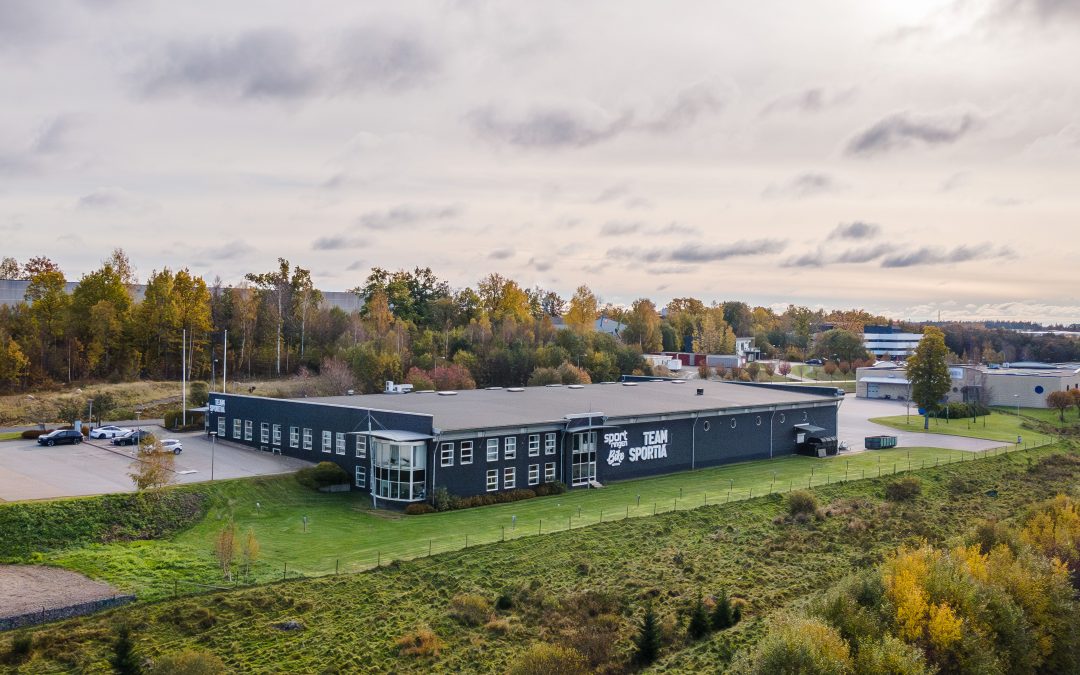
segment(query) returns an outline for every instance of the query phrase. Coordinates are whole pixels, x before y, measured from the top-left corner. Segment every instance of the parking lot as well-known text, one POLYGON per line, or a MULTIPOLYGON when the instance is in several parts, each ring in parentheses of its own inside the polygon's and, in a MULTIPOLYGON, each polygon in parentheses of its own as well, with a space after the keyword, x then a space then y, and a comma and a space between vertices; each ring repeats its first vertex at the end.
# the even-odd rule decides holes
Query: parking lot
MULTIPOLYGON (((40 446, 34 441, 8 441, 0 443, 0 500, 8 501, 133 491, 133 484, 128 474, 131 470, 133 448, 111 446, 106 439, 84 440, 80 445, 40 446)), ((200 432, 186 433, 167 432, 157 427, 147 427, 160 438, 175 438, 182 441, 184 450, 175 460, 175 483, 190 483, 211 480, 211 469, 214 479, 247 477, 292 472, 310 463, 303 461, 219 442, 213 449, 208 438, 200 432)))
MULTIPOLYGON (((877 435, 893 435, 898 437, 898 447, 931 447, 967 451, 981 451, 1003 445, 1001 441, 928 433, 915 433, 902 431, 870 422, 870 418, 905 415, 907 411, 906 403, 898 401, 855 398, 855 394, 848 394, 840 407, 838 423, 839 427, 838 440, 847 442, 850 449, 855 450, 863 449, 865 437, 877 435)), ((918 417, 914 405, 910 411, 914 419, 918 417)))

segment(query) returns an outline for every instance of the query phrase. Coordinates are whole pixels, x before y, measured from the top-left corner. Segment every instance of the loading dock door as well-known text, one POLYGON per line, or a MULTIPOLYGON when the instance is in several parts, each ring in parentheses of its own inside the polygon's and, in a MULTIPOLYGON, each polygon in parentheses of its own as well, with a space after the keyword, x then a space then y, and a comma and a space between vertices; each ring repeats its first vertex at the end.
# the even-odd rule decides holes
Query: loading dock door
POLYGON ((867 383, 867 398, 873 399, 880 398, 879 384, 875 383, 867 383))

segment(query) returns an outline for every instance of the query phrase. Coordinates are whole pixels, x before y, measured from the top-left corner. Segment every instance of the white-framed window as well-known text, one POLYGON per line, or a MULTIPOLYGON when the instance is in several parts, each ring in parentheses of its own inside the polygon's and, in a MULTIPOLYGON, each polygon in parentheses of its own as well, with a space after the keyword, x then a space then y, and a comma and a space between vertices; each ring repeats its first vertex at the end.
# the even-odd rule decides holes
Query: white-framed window
POLYGON ((269 428, 269 423, 263 422, 260 425, 260 443, 264 444, 269 442, 270 435, 269 428))
POLYGON ((281 445, 281 424, 273 424, 272 429, 272 441, 274 445, 281 445))
POLYGON ((473 441, 462 441, 460 444, 460 464, 465 465, 471 464, 473 460, 473 441))
POLYGON ((240 439, 242 434, 241 428, 242 426, 242 420, 238 418, 233 420, 233 438, 240 439))
POLYGON ((359 488, 366 488, 366 467, 362 465, 357 465, 355 468, 355 486, 359 488))
POLYGON ((499 438, 489 438, 486 442, 486 461, 491 462, 498 461, 499 455, 499 438))
POLYGON ((290 426, 290 432, 289 430, 290 438, 290 447, 295 448, 299 447, 299 428, 294 426, 290 426))
POLYGON ((244 440, 249 441, 253 440, 253 422, 250 420, 244 420, 244 440))
POLYGON ((321 447, 323 453, 331 454, 332 448, 333 436, 331 431, 325 430, 322 433, 322 443, 321 447))
POLYGON ((313 443, 312 434, 312 429, 308 428, 303 428, 303 450, 312 450, 313 443))
POLYGON ((363 435, 357 435, 355 445, 355 456, 358 458, 366 458, 367 454, 367 436, 363 435))
POLYGON ((337 432, 335 440, 335 448, 336 454, 341 455, 346 455, 346 435, 342 432, 337 432))
POLYGON ((504 467, 503 485, 504 489, 514 488, 516 483, 516 468, 512 467, 504 467))
POLYGON ((556 452, 556 433, 547 433, 545 436, 545 455, 554 455, 556 452))
POLYGON ((504 440, 504 459, 510 460, 516 458, 516 445, 517 437, 506 437, 504 440))
POLYGON ((486 491, 494 491, 498 490, 498 469, 492 469, 487 471, 486 478, 486 491))
POLYGON ((556 465, 553 461, 545 464, 545 472, 544 470, 545 478, 545 482, 552 482, 556 480, 556 465))
POLYGON ((223 416, 219 416, 217 419, 217 435, 220 437, 225 437, 226 433, 226 418, 223 416))
POLYGON ((454 464, 454 442, 443 442, 440 447, 440 465, 443 467, 452 467, 454 464))
POLYGON ((531 457, 535 457, 539 455, 540 449, 540 439, 539 434, 533 434, 528 437, 528 455, 531 457))
POLYGON ((528 485, 537 485, 539 482, 539 464, 531 464, 528 468, 528 485))

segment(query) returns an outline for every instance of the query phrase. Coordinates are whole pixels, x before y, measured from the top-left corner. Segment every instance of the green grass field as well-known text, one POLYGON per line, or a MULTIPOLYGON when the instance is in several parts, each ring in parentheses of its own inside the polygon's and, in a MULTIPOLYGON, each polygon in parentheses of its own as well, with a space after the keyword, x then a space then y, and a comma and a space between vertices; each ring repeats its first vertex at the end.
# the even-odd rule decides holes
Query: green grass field
MULTIPOLYGON (((654 606, 666 633, 661 659, 648 673, 722 672, 734 652, 758 641, 768 617, 800 604, 852 571, 873 565, 899 546, 922 541, 945 546, 982 519, 1007 519, 1031 503, 1074 488, 1080 475, 1080 462, 1074 452, 1060 445, 918 470, 922 492, 913 502, 888 502, 882 498, 888 477, 814 487, 822 510, 804 522, 787 518, 783 499, 774 495, 704 508, 612 522, 387 565, 373 571, 147 603, 35 629, 31 649, 17 672, 107 672, 114 625, 124 622, 134 627, 139 656, 150 657, 187 648, 210 651, 223 658, 230 672, 505 672, 530 643, 600 639, 610 650, 608 672, 624 672, 645 603, 654 606), (714 593, 722 587, 747 602, 744 622, 699 642, 686 640, 686 609, 697 595, 714 593), (470 625, 454 619, 450 607, 457 593, 478 593, 495 620, 470 625), (399 655, 399 637, 427 627, 440 639, 439 653, 424 657, 399 655), (275 627, 282 621, 297 621, 303 630, 291 633, 275 627), (596 623, 594 611, 606 615, 608 624, 596 623), (609 633, 593 634, 599 625, 608 625, 609 633), (495 597, 509 600, 496 610, 495 597)), ((219 488, 233 491, 234 509, 250 522, 267 528, 267 547, 303 536, 265 504, 257 513, 241 502, 257 495, 238 482, 219 488)), ((413 527, 499 512, 500 508, 417 518, 413 527)), ((260 498, 287 500, 303 495, 271 480, 262 484, 260 498)), ((900 459, 898 454, 863 453, 873 467, 878 457, 900 459)), ((6 653, 12 637, 0 634, 0 653, 6 653)), ((834 474, 847 458, 828 461, 834 474)), ((356 506, 345 495, 337 506, 356 506)), ((321 514, 308 536, 317 536, 321 514)), ((198 527, 179 538, 198 537, 198 527)), ((727 469, 747 472, 748 464, 727 469)), ((212 532, 213 513, 204 534, 212 532)))
POLYGON ((359 571, 395 560, 409 559, 496 542, 586 527, 595 524, 748 499, 756 496, 977 459, 976 454, 930 448, 908 448, 848 454, 824 459, 794 456, 738 464, 612 484, 600 489, 576 491, 514 503, 417 516, 372 509, 367 498, 357 493, 325 494, 304 489, 291 476, 227 481, 202 486, 211 492, 213 504, 204 520, 169 540, 89 545, 37 555, 35 560, 74 569, 149 599, 201 590, 202 586, 222 583, 212 555, 213 538, 230 519, 242 533, 251 528, 261 544, 261 561, 250 581, 264 582, 276 579, 359 571))
MULTIPOLYGON (((1047 442, 1047 436, 1025 425, 1029 419, 999 412, 994 412, 989 415, 978 417, 973 422, 970 418, 946 420, 934 418, 930 419, 929 433, 981 438, 1015 444, 1018 436, 1022 436, 1028 445, 1047 442)), ((913 412, 910 416, 904 415, 874 418, 869 421, 907 432, 923 432, 924 418, 913 412)), ((1037 416, 1030 419, 1041 421, 1037 416)))
MULTIPOLYGON (((1047 408, 1020 408, 1021 417, 1031 420, 1035 420, 1059 428, 1070 428, 1080 426, 1080 419, 1075 408, 1064 411, 1064 423, 1058 410, 1047 408)), ((993 411, 1016 417, 1016 407, 995 407, 993 411)))
POLYGON ((0 433, 0 441, 15 440, 21 439, 21 432, 15 431, 17 432, 12 432, 0 433))

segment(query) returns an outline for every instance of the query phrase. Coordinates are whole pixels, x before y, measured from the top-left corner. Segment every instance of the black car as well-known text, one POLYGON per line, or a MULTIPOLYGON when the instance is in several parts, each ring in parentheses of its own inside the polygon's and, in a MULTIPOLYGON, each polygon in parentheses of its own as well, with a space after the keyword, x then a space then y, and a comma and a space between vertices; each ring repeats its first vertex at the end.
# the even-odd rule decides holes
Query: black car
POLYGON ((140 444, 145 439, 153 440, 153 433, 142 429, 138 429, 122 436, 111 439, 111 444, 119 446, 140 444))
POLYGON ((817 366, 824 365, 823 360, 819 358, 808 359, 805 363, 808 365, 819 365, 817 366))
POLYGON ((37 438, 38 445, 53 446, 59 444, 79 444, 83 439, 82 433, 73 429, 62 429, 60 430, 55 430, 47 434, 43 434, 37 438))

